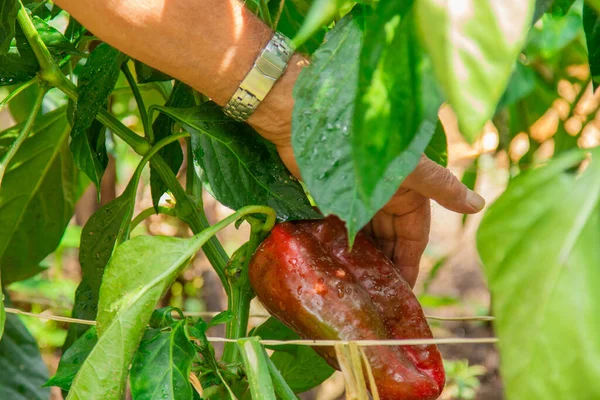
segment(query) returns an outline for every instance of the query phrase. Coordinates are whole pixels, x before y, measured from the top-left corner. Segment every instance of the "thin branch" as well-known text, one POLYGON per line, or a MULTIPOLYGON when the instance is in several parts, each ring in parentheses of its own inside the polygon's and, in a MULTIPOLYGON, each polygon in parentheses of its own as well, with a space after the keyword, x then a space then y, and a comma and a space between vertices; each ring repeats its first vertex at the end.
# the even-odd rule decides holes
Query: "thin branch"
POLYGON ((143 98, 136 82, 127 63, 124 63, 121 68, 131 89, 132 93, 137 104, 144 131, 146 137, 150 143, 154 143, 154 135, 152 129, 152 125, 149 117, 148 112, 145 106, 143 98))
POLYGON ((0 110, 14 98, 23 91, 28 88, 32 85, 37 82, 37 79, 31 79, 31 80, 27 82, 20 86, 12 92, 0 102, 0 110))
POLYGON ((4 175, 8 168, 10 163, 29 134, 33 127, 35 120, 42 105, 44 97, 47 91, 46 89, 41 89, 37 97, 32 110, 26 122, 15 141, 11 145, 9 149, 0 162, 0 189, 2 184, 4 175))

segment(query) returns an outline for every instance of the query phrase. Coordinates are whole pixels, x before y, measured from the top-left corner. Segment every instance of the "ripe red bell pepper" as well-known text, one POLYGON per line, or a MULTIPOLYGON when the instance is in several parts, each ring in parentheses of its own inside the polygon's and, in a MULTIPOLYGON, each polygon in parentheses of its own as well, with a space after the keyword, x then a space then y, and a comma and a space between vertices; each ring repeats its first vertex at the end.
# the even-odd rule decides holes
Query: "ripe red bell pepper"
MULTIPOLYGON (((344 224, 334 216, 320 220, 282 223, 276 226, 255 252, 249 267, 250 281, 255 292, 267 310, 306 339, 370 340, 375 339, 412 339, 431 338, 432 335, 417 299, 394 265, 365 234, 358 233, 352 251, 348 251, 348 243, 344 224)), ((364 348, 382 400, 423 400, 436 399, 444 388, 445 377, 441 355, 435 345, 420 346, 376 346, 364 348)), ((314 347, 331 365, 338 368, 333 347, 314 347)))

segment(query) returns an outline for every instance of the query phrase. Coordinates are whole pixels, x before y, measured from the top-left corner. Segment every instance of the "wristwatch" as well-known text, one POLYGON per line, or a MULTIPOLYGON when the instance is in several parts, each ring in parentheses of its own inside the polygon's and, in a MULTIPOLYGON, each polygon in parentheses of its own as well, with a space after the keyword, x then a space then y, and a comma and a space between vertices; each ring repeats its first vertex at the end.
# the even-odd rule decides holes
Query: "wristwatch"
POLYGON ((290 39, 276 31, 272 38, 258 56, 252 67, 224 108, 225 114, 238 121, 243 121, 247 120, 274 85, 277 80, 282 76, 294 51, 294 47, 290 39))

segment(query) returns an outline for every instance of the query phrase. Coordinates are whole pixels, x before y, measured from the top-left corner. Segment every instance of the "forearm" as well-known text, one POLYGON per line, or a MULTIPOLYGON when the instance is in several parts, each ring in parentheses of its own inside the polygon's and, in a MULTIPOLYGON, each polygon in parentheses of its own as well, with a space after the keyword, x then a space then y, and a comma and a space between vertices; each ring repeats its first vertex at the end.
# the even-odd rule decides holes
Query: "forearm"
MULTIPOLYGON (((84 0, 56 0, 57 4, 69 12, 94 34, 125 53, 174 77, 189 84, 222 106, 227 102, 249 70, 257 56, 272 36, 272 31, 236 0, 84 0)), ((291 89, 301 68, 302 57, 295 55, 286 73, 282 77, 249 120, 266 138, 282 146, 289 146, 292 103, 291 89)))

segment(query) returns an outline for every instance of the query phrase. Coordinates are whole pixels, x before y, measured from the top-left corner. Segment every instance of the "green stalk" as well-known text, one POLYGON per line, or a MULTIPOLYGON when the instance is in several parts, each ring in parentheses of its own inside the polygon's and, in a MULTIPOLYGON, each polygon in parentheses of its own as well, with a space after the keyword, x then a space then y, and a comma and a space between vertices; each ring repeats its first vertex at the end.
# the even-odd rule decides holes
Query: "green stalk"
POLYGON ((273 384, 274 388, 276 394, 280 400, 297 400, 298 398, 294 393, 277 368, 265 352, 265 356, 266 360, 273 384))
MULTIPOLYGON (((157 213, 154 207, 151 207, 146 209, 141 212, 135 217, 131 223, 130 230, 132 230, 136 227, 143 221, 153 215, 157 214, 157 213)), ((160 206, 158 208, 158 213, 171 216, 176 216, 175 210, 172 208, 160 206)))
MULTIPOLYGON (((263 222, 253 218, 246 219, 250 224, 252 228, 249 241, 237 250, 231 259, 227 271, 231 289, 228 299, 228 309, 234 314, 234 319, 227 323, 226 330, 226 337, 232 339, 238 339, 247 335, 247 331, 250 309, 250 302, 255 296, 250 284, 248 270, 250 261, 254 253, 266 235, 274 226, 275 220, 268 220, 263 222)), ((222 359, 223 363, 228 364, 239 360, 238 346, 234 343, 225 343, 222 359)))
POLYGON ((29 81, 20 86, 12 92, 0 102, 0 109, 1 109, 20 93, 31 86, 38 81, 36 80, 38 79, 33 79, 29 81))
POLYGON ((133 76, 127 63, 124 63, 121 68, 131 89, 133 95, 137 104, 144 131, 146 137, 150 143, 154 143, 154 136, 149 116, 142 97, 138 86, 133 76))
POLYGON ((21 7, 17 15, 17 19, 21 27, 26 38, 30 44, 32 49, 41 68, 41 74, 44 80, 54 83, 55 77, 62 74, 41 38, 28 14, 26 9, 20 1, 21 7))
POLYGON ((9 149, 0 163, 0 187, 1 187, 4 175, 11 161, 29 134, 33 126, 34 122, 41 107, 46 90, 42 89, 38 94, 32 110, 24 126, 15 141, 11 145, 9 149))

